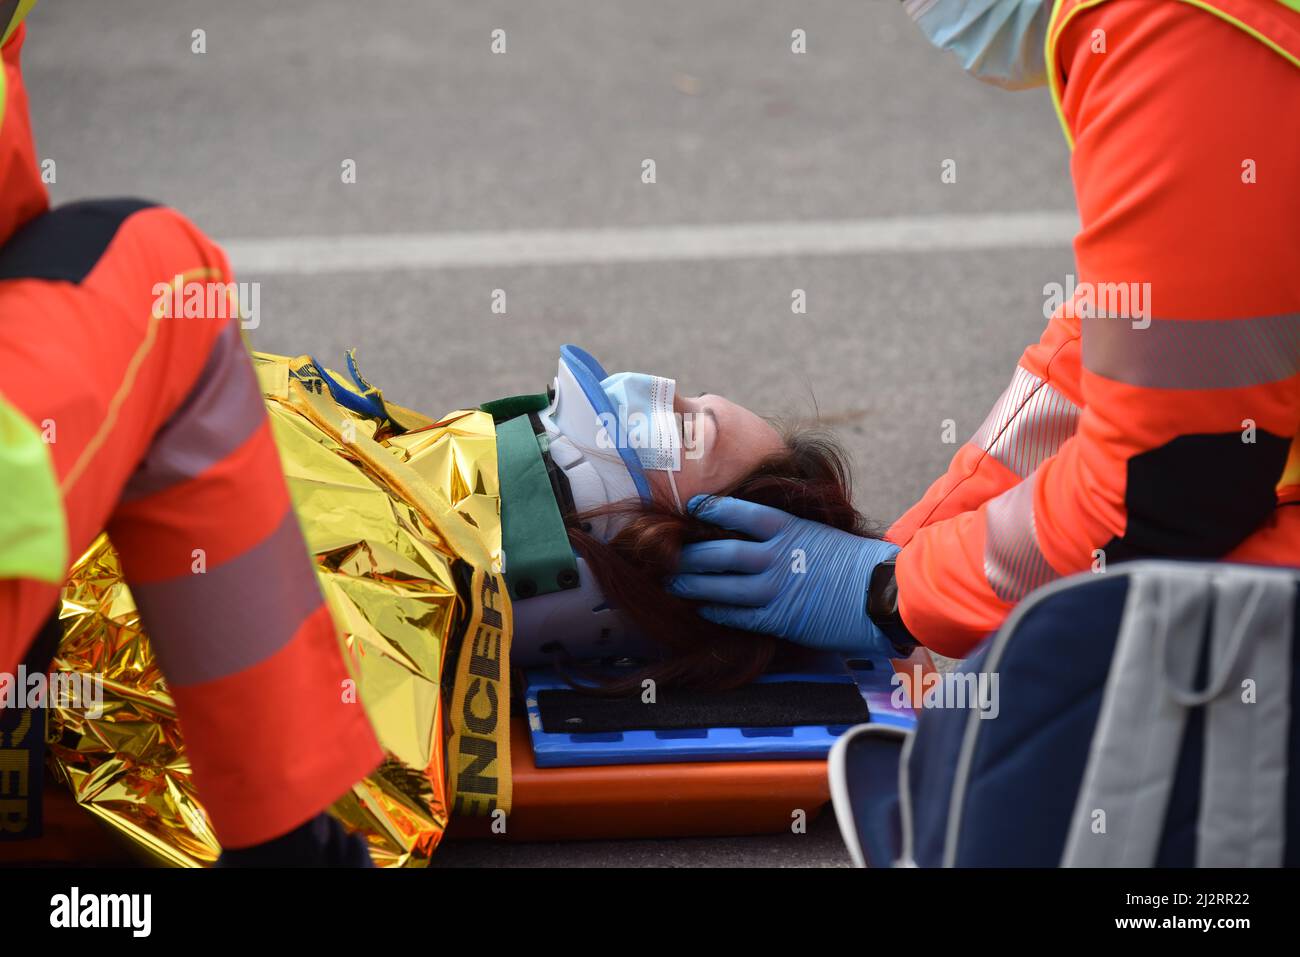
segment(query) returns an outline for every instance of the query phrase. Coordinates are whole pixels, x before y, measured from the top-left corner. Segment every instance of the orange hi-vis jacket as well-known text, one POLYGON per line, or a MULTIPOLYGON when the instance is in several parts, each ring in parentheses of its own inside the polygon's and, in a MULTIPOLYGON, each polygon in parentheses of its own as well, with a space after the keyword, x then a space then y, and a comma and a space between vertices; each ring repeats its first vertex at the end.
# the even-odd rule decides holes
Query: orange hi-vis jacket
POLYGON ((5 24, 0 23, 0 33, 4 33, 4 41, 0 48, 3 55, 3 81, 0 85, 0 236, 0 243, 7 241, 17 228, 48 208, 48 194, 42 180, 32 134, 21 70, 21 53, 27 27, 21 22, 7 30, 5 24))
POLYGON ((888 538, 904 546, 896 562, 901 617, 918 640, 942 654, 961 657, 1000 624, 1017 600, 1053 578, 1139 556, 1207 558, 1266 564, 1300 564, 1300 219, 1300 0, 1057 0, 1045 48, 1052 92, 1068 140, 1081 228, 1074 242, 1078 276, 1060 278, 1063 295, 1040 339, 1025 350, 1004 393, 946 472, 891 529, 888 538))
MULTIPOLYGON (((27 428, 0 432, 0 454, 23 442, 37 444, 46 470, 13 468, 31 459, 0 455, 0 546, 24 545, 31 529, 59 533, 65 566, 83 553, 105 528, 117 549, 141 620, 146 625, 184 732, 187 757, 217 839, 227 849, 256 845, 285 834, 327 808, 381 761, 383 754, 362 704, 347 692, 351 677, 292 504, 257 378, 242 340, 238 312, 227 307, 195 318, 159 310, 159 293, 198 283, 229 294, 234 278, 224 253, 178 212, 135 200, 82 201, 51 210, 39 173, 20 69, 25 24, 3 30, 4 111, 0 121, 0 409, 27 428), (59 523, 14 523, 31 504, 29 482, 43 473, 53 485, 43 503, 59 523)), ((14 674, 43 623, 59 605, 61 573, 37 577, 21 568, 0 567, 0 675, 14 674)), ((0 2, 0 19, 15 8, 0 2)))

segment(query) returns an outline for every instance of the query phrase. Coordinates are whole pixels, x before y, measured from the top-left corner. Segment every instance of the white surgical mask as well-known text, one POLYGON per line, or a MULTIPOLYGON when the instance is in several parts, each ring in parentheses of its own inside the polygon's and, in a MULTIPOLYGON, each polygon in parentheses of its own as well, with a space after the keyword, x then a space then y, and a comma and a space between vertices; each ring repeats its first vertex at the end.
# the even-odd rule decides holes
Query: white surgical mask
POLYGON ((675 380, 641 373, 622 372, 611 375, 602 380, 601 387, 615 408, 619 419, 610 437, 616 442, 624 443, 634 451, 644 470, 666 472, 676 507, 681 511, 682 505, 673 474, 681 469, 682 440, 674 408, 675 380))
POLYGON ((1049 0, 905 0, 905 9, 935 47, 955 53, 964 69, 982 81, 1012 89, 1021 89, 1046 83, 1045 40, 1053 5, 1049 0))

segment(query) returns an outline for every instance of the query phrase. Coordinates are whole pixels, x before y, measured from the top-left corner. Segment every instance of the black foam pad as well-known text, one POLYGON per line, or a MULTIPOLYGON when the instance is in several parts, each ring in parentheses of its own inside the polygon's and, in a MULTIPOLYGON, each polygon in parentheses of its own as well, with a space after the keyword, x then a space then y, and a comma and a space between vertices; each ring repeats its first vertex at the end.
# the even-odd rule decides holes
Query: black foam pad
POLYGON ((599 697, 568 689, 543 689, 536 694, 544 733, 593 733, 640 730, 662 730, 685 729, 855 725, 869 720, 869 711, 855 684, 842 682, 781 681, 755 683, 734 690, 703 692, 679 690, 660 690, 655 703, 644 703, 639 694, 625 697, 599 697))

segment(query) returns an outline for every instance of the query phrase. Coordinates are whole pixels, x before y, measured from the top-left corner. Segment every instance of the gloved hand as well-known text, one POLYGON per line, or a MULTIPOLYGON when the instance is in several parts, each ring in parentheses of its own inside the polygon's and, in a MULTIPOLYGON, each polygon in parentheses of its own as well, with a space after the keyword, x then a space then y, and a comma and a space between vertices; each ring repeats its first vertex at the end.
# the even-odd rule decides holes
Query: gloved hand
POLYGON ((895 555, 900 548, 892 543, 862 537, 791 515, 778 509, 739 499, 698 495, 692 498, 687 509, 703 519, 757 540, 725 539, 687 544, 682 548, 678 572, 668 585, 672 594, 709 603, 698 610, 703 617, 727 626, 771 634, 809 647, 865 656, 897 656, 891 642, 872 622, 866 612, 867 587, 876 564, 895 555))

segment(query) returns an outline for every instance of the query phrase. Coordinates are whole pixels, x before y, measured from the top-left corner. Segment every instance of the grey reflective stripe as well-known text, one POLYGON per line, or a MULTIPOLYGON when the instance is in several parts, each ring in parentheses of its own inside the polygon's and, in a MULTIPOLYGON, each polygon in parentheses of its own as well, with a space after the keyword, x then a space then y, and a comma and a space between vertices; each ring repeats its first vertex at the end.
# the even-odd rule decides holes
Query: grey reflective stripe
POLYGON ((1060 392, 1041 378, 1018 366, 1009 385, 970 441, 1020 477, 1027 477, 1044 461, 1057 453, 1064 442, 1076 432, 1080 409, 1060 392))
MULTIPOLYGON (((282 521, 265 539, 238 556, 206 570, 204 574, 185 574, 156 582, 128 582, 169 685, 180 687, 223 678, 269 659, 292 641, 304 621, 324 603, 293 507, 286 507, 282 521)), ((183 545, 188 555, 190 543, 183 545)))
POLYGON ((1077 428, 1080 411, 1078 407, 1043 379, 1018 366, 1009 385, 970 441, 1024 480, 988 503, 986 515, 985 575, 994 594, 1006 601, 1017 601, 1030 591, 1058 577, 1040 551, 1034 528, 1033 502, 1034 474, 1041 464, 1056 453, 1077 428))
POLYGON ((997 596, 1005 601, 1016 602, 1036 588, 1058 577, 1039 549, 1035 530, 1033 498, 1038 476, 1034 474, 987 503, 984 560, 985 575, 990 587, 997 596))
POLYGON ((1215 606, 1207 712, 1195 865, 1248 867, 1279 866, 1283 863, 1290 714, 1291 657, 1296 584, 1293 573, 1227 567, 1215 580, 1215 606), (1248 701, 1243 681, 1253 681, 1253 699, 1248 701))
POLYGON ((1135 327, 1131 319, 1096 317, 1082 319, 1082 359, 1084 368, 1105 378, 1139 387, 1173 389, 1212 389, 1237 388, 1284 380, 1300 373, 1300 312, 1255 318, 1204 320, 1152 319, 1146 327, 1135 327))
POLYGON ((1174 568, 1145 569, 1131 574, 1126 605, 1081 788, 1075 805, 1061 866, 1150 867, 1156 860, 1188 710, 1161 690, 1165 673, 1182 688, 1192 686, 1210 601, 1203 577, 1174 568), (1174 641, 1157 640, 1162 631, 1174 641))
MULTIPOLYGON (((127 501, 141 498, 199 476, 245 443, 266 420, 263 397, 249 357, 242 341, 239 324, 231 321, 214 341, 203 369, 186 399, 155 436, 146 456, 126 485, 122 498, 127 501)), ((170 319, 170 322, 199 321, 170 319)))
POLYGON ((899 858, 893 866, 905 868, 916 868, 913 802, 911 788, 910 766, 916 735, 910 730, 906 735, 899 764, 899 777, 898 781, 899 797, 900 828, 902 845, 899 858))

